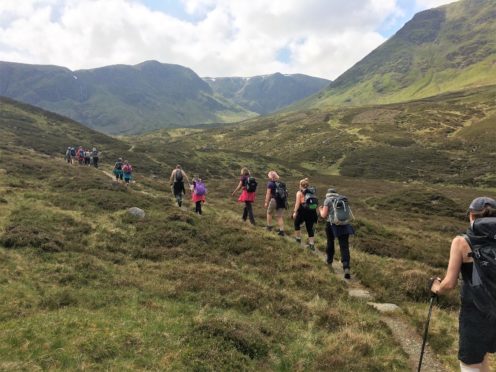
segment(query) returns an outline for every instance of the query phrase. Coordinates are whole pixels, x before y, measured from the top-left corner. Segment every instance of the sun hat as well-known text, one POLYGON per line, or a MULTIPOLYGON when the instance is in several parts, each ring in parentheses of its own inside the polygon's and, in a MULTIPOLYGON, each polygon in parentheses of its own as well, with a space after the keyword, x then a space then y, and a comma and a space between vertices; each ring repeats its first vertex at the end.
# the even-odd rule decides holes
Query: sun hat
POLYGON ((473 200, 470 204, 469 208, 469 212, 476 213, 482 212, 486 206, 489 206, 496 209, 496 201, 493 199, 489 197, 484 196, 482 197, 478 197, 473 200))

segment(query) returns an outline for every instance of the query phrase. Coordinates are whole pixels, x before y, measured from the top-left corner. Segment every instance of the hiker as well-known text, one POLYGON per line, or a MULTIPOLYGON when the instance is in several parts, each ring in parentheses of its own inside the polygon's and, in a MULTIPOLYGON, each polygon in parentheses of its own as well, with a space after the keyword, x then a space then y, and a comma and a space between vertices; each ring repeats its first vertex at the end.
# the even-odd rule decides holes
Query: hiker
POLYGON ((88 166, 90 166, 91 157, 91 153, 90 153, 89 149, 86 149, 84 152, 84 164, 88 166))
POLYGON ((196 176, 193 180, 192 187, 191 185, 192 195, 192 200, 195 204, 195 213, 199 214, 200 216, 202 213, 202 203, 206 203, 206 196, 207 190, 204 183, 201 178, 202 177, 196 176))
POLYGON ((93 147, 91 157, 92 155, 92 163, 96 169, 97 167, 98 169, 99 154, 96 148, 97 147, 93 147))
POLYGON ((269 183, 268 181, 264 205, 267 210, 267 224, 266 229, 271 232, 273 228, 272 223, 272 219, 274 214, 279 227, 278 236, 285 236, 284 227, 284 222, 283 218, 285 209, 287 209, 287 190, 285 184, 279 181, 279 175, 274 171, 270 171, 268 174, 269 183))
POLYGON ((353 218, 351 211, 348 204, 348 199, 344 196, 338 194, 334 188, 328 188, 324 205, 319 207, 320 216, 327 220, 326 225, 327 249, 327 257, 326 261, 328 265, 332 265, 335 251, 334 240, 336 237, 338 239, 341 255, 341 262, 343 267, 345 279, 351 279, 350 266, 349 236, 354 234, 355 232, 350 222, 353 218))
POLYGON ((122 169, 123 163, 122 158, 119 158, 115 163, 113 170, 113 174, 115 175, 117 183, 123 180, 123 173, 122 169))
POLYGON ((310 187, 308 178, 306 178, 299 181, 299 189, 296 194, 295 204, 292 217, 294 221, 295 241, 299 244, 301 244, 301 226, 304 222, 308 235, 309 249, 313 251, 315 250, 314 234, 314 225, 318 219, 317 211, 318 203, 316 196, 316 188, 310 187))
POLYGON ((84 162, 85 152, 82 146, 81 145, 78 149, 78 161, 79 165, 83 165, 84 162))
POLYGON ((65 160, 68 161, 66 162, 70 164, 72 163, 71 154, 71 147, 69 146, 66 151, 65 156, 65 160))
POLYGON ((179 207, 181 207, 182 203, 182 195, 186 193, 184 184, 184 180, 190 185, 188 178, 185 172, 182 170, 180 165, 176 165, 176 168, 172 172, 170 178, 170 184, 172 188, 173 193, 179 207))
POLYGON ((75 159, 76 161, 76 156, 77 156, 75 147, 71 147, 70 152, 71 160, 71 164, 74 164, 75 159))
POLYGON ((458 358, 460 362, 461 371, 489 371, 488 353, 496 353, 496 304, 494 300, 494 289, 489 289, 488 284, 494 288, 494 282, 496 266, 494 256, 496 248, 494 238, 496 234, 496 201, 488 197, 478 197, 472 201, 469 207, 468 214, 470 225, 465 235, 455 237, 451 243, 449 262, 446 275, 443 279, 437 278, 432 283, 431 291, 438 296, 456 287, 460 272, 462 277, 461 292, 461 304, 459 318, 459 347, 458 358), (492 298, 488 303, 485 293, 481 293, 487 288, 492 298), (489 260, 484 257, 486 253, 490 253, 489 260), (480 247, 488 248, 489 252, 485 251, 480 247), (491 276, 485 276, 490 269, 491 276), (475 261, 471 256, 475 251, 475 261), (485 304, 493 304, 489 307, 484 307, 485 304), (480 281, 481 272, 484 280, 480 281))
POLYGON ((131 164, 126 160, 124 160, 122 167, 122 173, 126 188, 132 178, 132 173, 133 169, 131 164))
POLYGON ((255 221, 253 211, 253 207, 252 205, 255 200, 256 191, 257 183, 254 177, 251 176, 250 171, 246 168, 242 168, 241 171, 240 180, 236 188, 232 193, 233 197, 241 188, 242 190, 241 194, 237 202, 244 202, 245 206, 243 210, 242 218, 245 223, 248 218, 252 225, 255 225, 255 221))

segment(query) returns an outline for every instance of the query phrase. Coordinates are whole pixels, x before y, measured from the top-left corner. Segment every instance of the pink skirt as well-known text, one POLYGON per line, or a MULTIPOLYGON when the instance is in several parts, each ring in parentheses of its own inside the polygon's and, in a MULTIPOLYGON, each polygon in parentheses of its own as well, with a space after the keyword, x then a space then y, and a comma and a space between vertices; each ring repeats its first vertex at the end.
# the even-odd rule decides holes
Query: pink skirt
POLYGON ((238 200, 238 202, 254 202, 256 193, 254 192, 247 192, 244 188, 238 200))
POLYGON ((196 193, 192 193, 192 201, 195 203, 199 201, 201 201, 205 202, 206 200, 206 196, 204 195, 197 195, 196 193))

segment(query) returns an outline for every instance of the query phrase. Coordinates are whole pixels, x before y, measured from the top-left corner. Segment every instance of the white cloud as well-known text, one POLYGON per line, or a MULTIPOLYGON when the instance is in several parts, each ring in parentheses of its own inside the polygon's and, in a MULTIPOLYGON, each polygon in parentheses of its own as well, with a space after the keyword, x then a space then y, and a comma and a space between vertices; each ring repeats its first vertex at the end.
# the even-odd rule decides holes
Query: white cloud
MULTIPOLYGON (((291 73, 303 73, 330 78, 335 78, 385 40, 376 30, 382 23, 400 13, 396 0, 356 0, 352 1, 332 0, 182 0, 188 13, 199 15, 200 21, 193 23, 178 19, 161 12, 150 10, 137 0, 37 0, 27 1, 1 0, 0 5, 0 60, 59 65, 73 69, 90 68, 119 63, 133 64, 152 59, 167 63, 176 63, 189 67, 202 76, 249 76, 276 72, 291 73), (290 61, 280 61, 276 58, 281 48, 290 51, 290 61)), ((429 0, 417 0, 418 4, 429 0)))
POLYGON ((416 2, 417 8, 422 9, 426 9, 438 7, 447 4, 452 3, 459 0, 416 0, 416 2))

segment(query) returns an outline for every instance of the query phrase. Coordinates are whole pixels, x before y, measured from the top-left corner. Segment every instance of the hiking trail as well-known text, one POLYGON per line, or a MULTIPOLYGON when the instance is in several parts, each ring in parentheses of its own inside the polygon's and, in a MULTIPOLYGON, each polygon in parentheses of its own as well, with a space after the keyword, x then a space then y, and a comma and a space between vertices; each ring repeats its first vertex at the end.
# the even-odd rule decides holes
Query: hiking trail
MULTIPOLYGON (((422 343, 422 338, 409 323, 402 319, 399 315, 402 311, 400 307, 394 304, 374 302, 374 295, 359 281, 354 276, 349 280, 344 279, 344 273, 339 262, 334 262, 330 271, 340 280, 344 281, 348 287, 348 296, 360 299, 367 302, 367 304, 373 307, 382 314, 381 319, 391 330, 395 339, 400 345, 409 358, 409 363, 412 371, 417 371, 422 343)), ((422 371, 448 372, 447 368, 435 358, 435 355, 427 342, 422 364, 422 371)), ((318 250, 312 252, 317 255, 326 264, 326 254, 318 250)))

